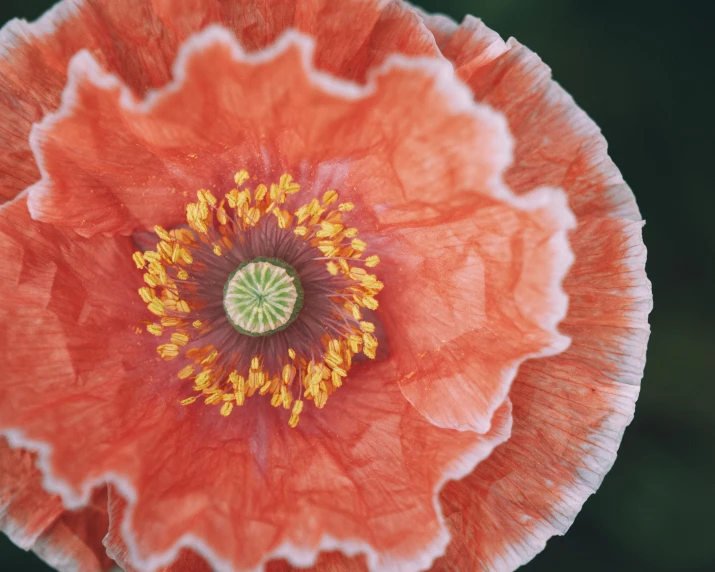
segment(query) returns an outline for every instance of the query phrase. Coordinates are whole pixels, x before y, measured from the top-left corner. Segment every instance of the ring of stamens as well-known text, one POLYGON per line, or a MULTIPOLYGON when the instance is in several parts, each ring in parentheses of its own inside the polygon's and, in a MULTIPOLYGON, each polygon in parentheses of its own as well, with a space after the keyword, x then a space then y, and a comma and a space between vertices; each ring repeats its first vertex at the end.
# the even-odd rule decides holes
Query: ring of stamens
POLYGON ((331 190, 290 212, 282 207, 301 187, 286 173, 274 185, 243 186, 250 178, 245 170, 235 175, 236 187, 219 200, 208 190, 197 191, 197 201, 186 206, 188 228, 154 229, 159 238, 156 250, 133 253, 137 267, 144 270, 145 285, 138 292, 157 321, 146 321, 146 331, 162 339, 156 350, 164 360, 178 360, 177 375, 182 380, 191 380, 194 394, 180 402, 188 406, 202 397, 207 405, 220 405, 220 413, 225 416, 256 394, 270 396, 271 405, 290 410, 289 425, 295 428, 306 399, 320 409, 347 377, 355 355, 361 353, 374 360, 378 344, 373 323, 363 318, 364 312, 375 311, 382 283, 367 270, 379 264, 378 256, 363 257, 367 244, 358 238, 358 230, 344 225, 343 214, 353 209, 352 203, 337 204, 338 192, 331 190), (269 274, 281 283, 281 295, 270 300, 260 294, 232 300, 232 284, 248 278, 248 271, 265 269, 264 287, 271 287, 269 274), (249 315, 257 305, 269 310, 270 319, 250 321, 249 315))

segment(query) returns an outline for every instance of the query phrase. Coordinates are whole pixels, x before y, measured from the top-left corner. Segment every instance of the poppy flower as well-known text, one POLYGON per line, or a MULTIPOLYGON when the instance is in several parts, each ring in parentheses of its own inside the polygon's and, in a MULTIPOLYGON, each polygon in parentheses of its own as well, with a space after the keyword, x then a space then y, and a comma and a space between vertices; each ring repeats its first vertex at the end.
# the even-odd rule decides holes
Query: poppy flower
POLYGON ((0 33, 0 197, 0 359, 4 367, 0 387, 0 524, 12 540, 60 570, 194 571, 209 570, 512 570, 532 558, 552 535, 563 533, 610 467, 633 410, 643 369, 651 299, 638 209, 596 126, 550 78, 549 69, 516 41, 504 42, 479 21, 468 17, 461 25, 391 0, 172 0, 64 0, 34 24, 12 21, 0 33))

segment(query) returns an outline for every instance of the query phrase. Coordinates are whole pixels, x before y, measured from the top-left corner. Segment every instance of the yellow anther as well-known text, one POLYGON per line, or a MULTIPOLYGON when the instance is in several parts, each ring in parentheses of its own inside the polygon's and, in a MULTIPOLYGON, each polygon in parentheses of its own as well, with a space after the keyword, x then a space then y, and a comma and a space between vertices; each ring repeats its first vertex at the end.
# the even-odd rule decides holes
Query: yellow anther
POLYGON ((157 336, 161 336, 163 332, 163 327, 159 324, 158 324, 153 323, 146 326, 146 330, 151 334, 157 336))
POLYGON ((303 400, 296 400, 293 405, 291 416, 289 420, 290 427, 295 428, 299 420, 300 413, 302 412, 303 406, 303 400))
POLYGON ((224 208, 223 207, 219 207, 216 211, 216 215, 218 222, 222 225, 226 225, 228 221, 228 218, 224 208))
MULTIPOLYGON (((216 205, 217 201, 216 197, 208 190, 202 189, 197 192, 197 194, 199 201, 207 203, 212 206, 216 205)), ((204 211, 202 210, 202 218, 206 218, 208 214, 208 210, 204 211)))
POLYGON ((352 303, 350 307, 351 313, 352 315, 355 320, 360 320, 362 316, 361 313, 360 309, 357 305, 353 304, 352 303))
POLYGON ((213 363, 218 358, 219 354, 217 350, 213 350, 210 354, 203 359, 199 362, 203 365, 207 365, 213 363))
POLYGON ((375 255, 373 255, 368 257, 365 261, 366 266, 371 267, 371 268, 376 266, 379 264, 380 260, 379 256, 375 255))
POLYGON ((329 205, 337 201, 338 199, 338 193, 334 190, 328 190, 323 196, 323 197, 322 201, 325 206, 329 205))
POLYGON ((332 238, 339 234, 344 228, 342 224, 336 223, 331 223, 327 221, 322 221, 320 224, 321 228, 316 234, 317 237, 324 238, 332 238))
POLYGON ((291 382, 295 374, 295 370, 291 364, 287 364, 283 366, 282 375, 282 379, 283 383, 288 384, 291 382))
POLYGON ((296 355, 296 352, 292 349, 289 348, 288 350, 288 354, 291 359, 295 359, 296 355))
POLYGON ((205 369, 199 374, 195 377, 194 382, 197 387, 208 387, 212 380, 212 369, 205 369))
POLYGON ((177 278, 180 280, 187 280, 189 276, 187 271, 183 270, 179 270, 177 274, 177 278))
POLYGON ((233 409, 234 405, 233 403, 229 401, 230 402, 225 402, 222 406, 220 410, 220 414, 225 417, 229 416, 231 413, 233 409))
POLYGON ((271 386, 271 380, 268 380, 262 385, 259 391, 260 395, 264 395, 270 390, 271 386))
POLYGON ((163 344, 157 347, 157 351, 162 358, 166 360, 170 360, 178 356, 179 350, 178 346, 174 344, 163 344))
POLYGON ((165 315, 165 308, 163 302, 157 298, 154 298, 147 306, 150 312, 160 317, 165 315))
POLYGON ((375 326, 372 322, 361 321, 359 325, 360 325, 361 332, 362 331, 366 333, 374 333, 375 331, 375 326))
POLYGON ((309 231, 307 227, 303 226, 297 226, 294 230, 293 232, 298 236, 305 236, 307 235, 309 231))
POLYGON ((337 388, 342 386, 342 378, 339 372, 337 371, 333 371, 331 375, 331 381, 333 385, 333 386, 337 388))
POLYGON ((190 312, 190 308, 187 302, 183 300, 179 300, 177 303, 176 308, 177 311, 183 313, 188 313, 190 312))
POLYGON ((187 365, 178 372, 178 375, 179 379, 186 379, 193 375, 194 371, 195 371, 193 366, 189 365, 187 365))
POLYGON ((196 321, 192 322, 192 326, 196 329, 202 328, 203 324, 200 320, 194 320, 196 321))
POLYGON ((357 228, 348 228, 343 233, 346 238, 353 238, 358 235, 358 231, 359 232, 357 228))
POLYGON ((376 299, 370 296, 367 296, 362 299, 362 303, 363 303, 365 307, 373 311, 377 309, 379 304, 378 303, 376 299))
POLYGON ((133 260, 135 263, 138 269, 142 269, 146 266, 146 261, 142 253, 140 252, 135 252, 132 256, 133 260))
POLYGON ((189 341, 189 337, 187 334, 180 332, 174 332, 171 336, 171 342, 176 345, 182 347, 186 345, 189 341))
POLYGON ((181 252, 181 247, 178 243, 174 243, 172 249, 170 259, 171 263, 174 264, 179 260, 181 252))
POLYGON ((220 246, 218 245, 214 245, 213 250, 214 254, 217 256, 222 256, 222 250, 220 246))
POLYGON ((181 405, 183 406, 187 406, 194 403, 197 399, 197 396, 193 396, 185 399, 180 402, 181 405))
POLYGON ((259 184, 254 190, 253 194, 256 201, 261 201, 264 199, 268 192, 268 190, 265 184, 259 184))
POLYGON ((193 263, 193 258, 189 251, 184 248, 180 248, 180 254, 179 254, 182 261, 189 265, 193 263))
POLYGON ((204 402, 209 405, 214 405, 220 403, 223 399, 223 394, 220 392, 219 392, 211 394, 208 398, 206 398, 204 402))
POLYGON ((326 267, 329 273, 334 276, 338 274, 339 270, 339 266, 334 262, 333 261, 329 261, 326 265, 326 267))
POLYGON ((356 251, 361 252, 363 252, 367 246, 365 242, 359 239, 353 239, 351 243, 351 247, 356 251))
POLYGON ((271 405, 274 407, 279 407, 281 406, 283 402, 283 398, 280 392, 275 392, 272 396, 271 401, 271 405))
POLYGON ((145 273, 143 277, 145 283, 147 283, 150 287, 154 288, 158 286, 159 282, 155 277, 148 273, 145 273))
POLYGON ((143 301, 148 304, 156 297, 155 291, 152 289, 147 287, 139 288, 138 292, 143 301))
POLYGON ((182 325, 183 323, 180 319, 172 317, 162 317, 161 322, 162 326, 167 327, 174 327, 182 325))
POLYGON ((237 186, 239 186, 249 179, 249 175, 248 171, 244 169, 236 173, 234 177, 234 181, 237 186))
POLYGON ((154 230, 155 232, 161 240, 165 241, 169 241, 172 239, 171 238, 168 232, 162 227, 158 225, 154 225, 154 230))
POLYGON ((251 363, 251 369, 255 371, 259 370, 260 368, 260 361, 258 356, 256 356, 252 358, 251 363))
POLYGON ((243 218, 244 223, 250 226, 254 226, 257 225, 260 219, 260 210, 256 207, 252 207, 247 210, 243 218))
POLYGON ((339 205, 339 211, 345 212, 353 210, 354 206, 355 205, 351 202, 347 202, 339 205))
POLYGON ((369 333, 364 333, 362 337, 363 339, 364 346, 367 347, 373 348, 377 347, 378 343, 377 339, 371 334, 369 333))
POLYGON ((300 185, 293 180, 291 174, 283 174, 280 178, 279 182, 280 188, 282 188, 286 193, 291 194, 298 192, 300 189, 300 185))
POLYGON ((239 197, 239 193, 238 189, 234 189, 226 194, 225 198, 230 208, 236 208, 238 204, 239 197))

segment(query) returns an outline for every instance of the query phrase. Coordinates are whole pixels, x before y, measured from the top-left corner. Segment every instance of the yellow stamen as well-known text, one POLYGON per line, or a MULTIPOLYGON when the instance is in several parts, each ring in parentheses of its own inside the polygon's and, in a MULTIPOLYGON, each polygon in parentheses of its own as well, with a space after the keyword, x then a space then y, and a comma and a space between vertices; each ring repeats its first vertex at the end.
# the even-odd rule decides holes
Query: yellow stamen
MULTIPOLYGON (((144 271, 145 286, 139 289, 139 295, 151 313, 160 318, 160 323, 151 322, 145 326, 147 331, 156 336, 168 335, 170 343, 158 344, 157 351, 164 360, 171 360, 181 355, 191 363, 183 364, 177 375, 180 380, 189 380, 197 394, 180 402, 184 405, 194 403, 202 394, 204 403, 220 406, 220 415, 229 416, 234 406, 242 406, 247 398, 255 394, 269 396, 271 405, 290 410, 289 426, 296 427, 305 401, 312 401, 317 409, 325 406, 331 394, 345 383, 355 355, 360 352, 374 359, 377 347, 374 323, 362 320, 362 308, 374 310, 379 306, 375 297, 384 285, 365 269, 375 267, 380 261, 377 255, 368 256, 360 266, 351 266, 367 248, 365 241, 358 239, 357 228, 346 228, 342 215, 355 207, 351 202, 338 203, 338 192, 331 190, 294 209, 284 210, 289 196, 300 191, 300 185, 288 174, 282 175, 277 183, 251 185, 249 172, 241 170, 234 177, 235 187, 222 196, 206 189, 197 190, 196 201, 186 206, 186 219, 189 228, 166 229, 157 225, 154 229, 159 239, 155 251, 135 252, 132 257, 138 269, 144 271), (323 254, 315 260, 322 260, 331 276, 344 278, 347 286, 337 292, 336 318, 350 325, 344 336, 326 339, 317 354, 301 355, 290 347, 276 371, 269 371, 265 364, 271 362, 260 355, 242 357, 244 370, 226 370, 226 364, 235 362, 236 358, 211 345, 200 345, 199 336, 193 338, 186 329, 200 330, 199 335, 210 331, 215 325, 196 318, 195 309, 204 307, 201 300, 194 306, 193 294, 205 267, 205 250, 194 267, 194 249, 207 248, 217 256, 228 255, 242 239, 240 234, 274 216, 279 230, 292 233, 323 254)), ((340 283, 326 276, 333 283, 340 283)))

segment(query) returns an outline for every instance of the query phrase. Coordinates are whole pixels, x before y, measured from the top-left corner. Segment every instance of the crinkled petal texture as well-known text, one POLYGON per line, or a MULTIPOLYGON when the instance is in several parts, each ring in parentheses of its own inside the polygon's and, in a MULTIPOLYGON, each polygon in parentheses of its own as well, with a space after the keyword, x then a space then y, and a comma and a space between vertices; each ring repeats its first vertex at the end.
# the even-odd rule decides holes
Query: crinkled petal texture
POLYGON ((98 490, 89 505, 78 511, 65 511, 60 498, 45 491, 42 486, 42 475, 35 465, 35 455, 20 448, 13 449, 6 439, 0 439, 0 528, 20 547, 32 550, 46 562, 58 570, 100 571, 110 569, 113 563, 106 555, 101 541, 108 526, 107 491, 98 490))
POLYGON ((395 56, 373 71, 365 88, 310 70, 310 50, 303 36, 287 34, 269 51, 253 57, 244 53, 226 31, 214 28, 192 39, 182 52, 176 71, 177 83, 139 103, 111 76, 104 74, 85 52, 72 61, 69 83, 60 110, 40 123, 31 137, 45 176, 30 189, 29 208, 36 219, 72 227, 82 235, 126 233, 155 224, 170 227, 181 222, 186 189, 224 188, 239 165, 267 181, 289 171, 318 193, 332 183, 359 207, 360 226, 369 230, 386 262, 383 320, 405 396, 432 422, 443 427, 487 433, 493 413, 503 402, 518 365, 528 357, 556 353, 569 343, 555 329, 565 312, 566 298, 559 286, 571 259, 565 231, 574 221, 560 192, 545 188, 517 199, 500 185, 500 175, 509 160, 510 142, 500 116, 473 103, 469 94, 451 77, 449 68, 434 60, 406 60, 395 56))
POLYGON ((13 446, 37 450, 46 487, 82 511, 63 513, 57 497, 40 492, 39 476, 26 453, 0 450, 0 459, 26 484, 1 480, 3 530, 61 570, 106 570, 97 535, 108 528, 107 553, 128 570, 160 569, 175 572, 257 567, 262 561, 273 572, 311 563, 321 571, 427 567, 448 543, 439 508, 453 540, 434 570, 510 570, 534 557, 552 534, 563 533, 613 463, 622 432, 632 416, 644 362, 651 294, 645 274, 640 215, 594 124, 550 78, 549 69, 529 51, 469 18, 460 26, 442 17, 428 17, 392 0, 260 0, 66 0, 35 25, 14 22, 0 30, 0 120, 9 127, 0 133, 0 203, 17 195, 44 175, 29 195, 31 221, 24 196, 0 210, 0 289, 3 293, 0 350, 11 371, 0 383, 0 421, 13 446), (292 433, 258 404, 240 424, 174 407, 184 394, 135 327, 146 311, 137 305, 129 233, 157 223, 176 224, 186 192, 199 187, 221 188, 240 165, 266 177, 290 169, 317 192, 335 186, 359 206, 359 222, 383 258, 381 314, 392 352, 376 366, 362 365, 320 414, 305 415, 292 433), (191 66, 192 56, 212 47, 195 40, 172 71, 181 43, 210 23, 222 23, 236 36, 243 50, 217 37, 207 67, 191 66), (566 305, 559 283, 570 260, 563 233, 573 222, 561 195, 545 187, 563 188, 579 225, 569 234, 576 261, 562 284, 571 301, 561 331, 573 340, 570 349, 555 357, 521 362, 563 350, 567 340, 554 331, 566 305), (263 52, 291 27, 315 37, 313 65, 329 75, 303 74, 311 55, 297 41, 263 52), (472 94, 459 88, 440 65, 389 59, 390 53, 448 58, 472 94), (462 476, 510 434, 508 390, 513 407, 513 436, 466 478, 446 485, 438 507, 433 498, 445 478, 462 476), (470 104, 471 97, 503 113, 514 137, 513 162, 505 173, 512 146, 497 115, 470 104), (41 124, 29 145, 31 125, 59 107, 72 55, 86 48, 73 62, 61 112, 41 124), (247 76, 224 78, 209 71, 240 62, 247 76), (384 90, 406 90, 404 98, 384 97, 384 90), (108 516, 101 486, 110 480, 108 516), (146 93, 173 80, 172 85, 142 101, 146 93), (258 73, 269 61, 276 64, 270 77, 258 73), (270 104, 295 111, 269 114, 270 104), (320 101, 319 117, 308 109, 320 101))
POLYGON ((8 371, 0 387, 0 419, 19 444, 38 450, 48 487, 72 507, 85 504, 93 486, 111 483, 109 554, 128 567, 150 571, 186 557, 185 547, 203 555, 215 570, 250 570, 273 558, 286 558, 292 565, 311 565, 321 549, 362 555, 370 570, 426 569, 450 541, 436 496, 446 480, 465 476, 510 434, 511 406, 505 395, 521 360, 561 350, 568 341, 555 330, 566 307, 560 282, 571 259, 565 231, 574 222, 560 191, 544 188, 517 199, 500 183, 510 158, 511 142, 502 117, 475 102, 445 61, 392 57, 368 73, 364 87, 314 70, 311 43, 297 32, 287 33, 266 51, 248 55, 225 29, 214 27, 188 41, 178 58, 173 83, 141 100, 84 51, 72 60, 61 107, 36 127, 31 138, 43 179, 0 212, 4 303, 2 351, 8 371), (266 181, 286 171, 316 195, 335 185, 357 208, 356 222, 376 241, 375 251, 385 258, 384 328, 391 350, 380 362, 355 364, 346 383, 325 409, 304 411, 298 429, 289 428, 286 415, 258 398, 228 419, 207 408, 178 406, 187 389, 137 326, 148 317, 136 291, 141 282, 131 259, 133 231, 159 224, 170 227, 180 224, 188 192, 203 187, 228 190, 233 173, 242 166, 266 181), (40 347, 47 356, 40 362, 29 357, 40 347), (427 292, 432 302, 413 303, 427 292), (478 345, 493 343, 491 355, 478 345))
POLYGON ((14 20, 0 30, 0 123, 13 127, 0 131, 0 203, 13 197, 40 177, 28 140, 32 124, 57 107, 66 82, 68 62, 82 48, 91 51, 105 69, 117 74, 139 96, 151 88, 163 86, 171 79, 171 68, 180 45, 191 35, 212 23, 221 23, 233 32, 248 51, 259 50, 273 43, 282 32, 292 27, 317 39, 317 67, 348 79, 363 80, 369 68, 379 64, 391 53, 397 52, 413 56, 439 54, 433 38, 414 12, 402 3, 389 0, 316 0, 308 2, 282 0, 63 0, 34 25, 14 20))
POLYGON ((459 76, 470 86, 476 99, 487 103, 506 115, 515 140, 515 161, 505 176, 509 186, 521 195, 540 183, 564 188, 579 225, 569 236, 576 259, 563 284, 569 296, 569 312, 560 329, 573 339, 570 348, 558 356, 524 363, 509 394, 515 411, 512 437, 463 481, 449 483, 440 497, 454 538, 446 555, 435 563, 434 570, 513 570, 541 551, 550 536, 565 533, 588 496, 594 492, 613 463, 624 430, 632 418, 642 376, 649 330, 647 316, 652 306, 650 284, 645 275, 645 249, 641 236, 642 221, 632 194, 608 156, 606 144, 597 127, 551 79, 550 70, 532 52, 512 40, 505 43, 479 21, 469 17, 459 26, 443 17, 424 17, 445 56, 452 61, 459 76))
POLYGON ((111 481, 129 502, 129 513, 122 521, 114 503, 109 513, 128 547, 127 563, 143 570, 171 563, 181 546, 190 546, 208 558, 216 570, 252 569, 272 555, 288 557, 293 563, 310 564, 319 548, 340 548, 347 553, 364 552, 373 569, 424 569, 445 548, 448 538, 439 513, 435 493, 446 479, 464 475, 510 433, 510 408, 507 403, 497 413, 492 431, 486 435, 437 428, 430 424, 401 396, 391 361, 356 367, 351 384, 333 398, 330 408, 306 411, 299 430, 292 430, 268 403, 256 401, 245 415, 224 419, 205 407, 188 411, 177 404, 185 390, 134 329, 144 310, 134 291, 131 238, 78 238, 74 232, 30 220, 22 197, 0 210, 2 291, 12 298, 2 308, 0 338, 5 372, 0 394, 3 426, 17 444, 38 450, 48 489, 60 494, 69 506, 89 503, 92 485, 111 481))

